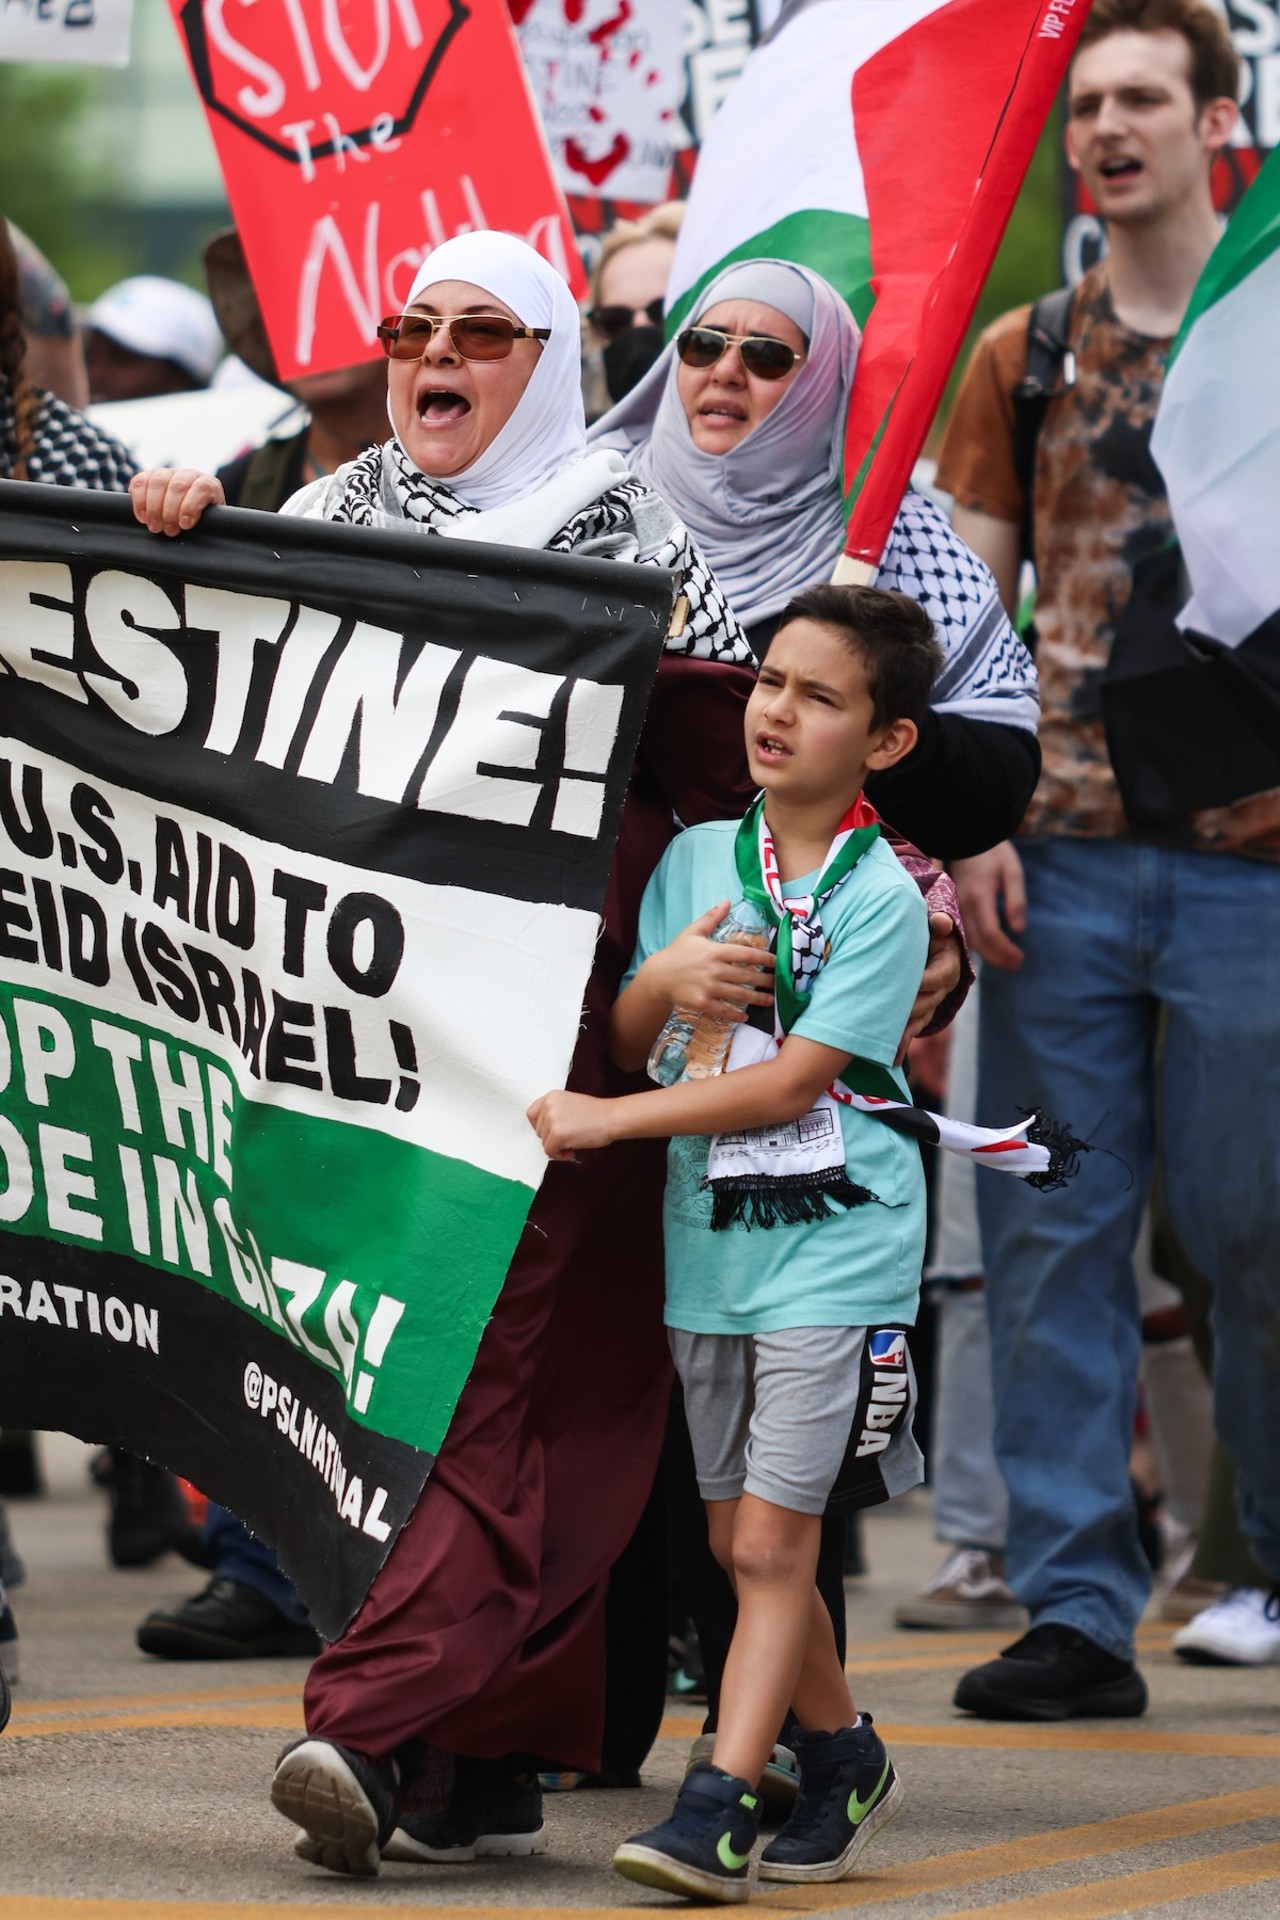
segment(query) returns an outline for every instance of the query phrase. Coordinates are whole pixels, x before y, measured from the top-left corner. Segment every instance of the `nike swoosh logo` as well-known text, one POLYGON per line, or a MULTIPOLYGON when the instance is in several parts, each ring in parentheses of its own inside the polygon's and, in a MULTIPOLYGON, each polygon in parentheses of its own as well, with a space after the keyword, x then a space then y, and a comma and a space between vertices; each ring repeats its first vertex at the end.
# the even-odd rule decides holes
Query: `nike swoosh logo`
POLYGON ((882 1773, 874 1788, 864 1799, 855 1791, 850 1794, 847 1807, 847 1816, 852 1824, 857 1825, 863 1820, 882 1791, 890 1771, 891 1763, 887 1757, 882 1773))
POLYGON ((729 1871, 737 1871, 745 1867, 749 1860, 750 1853, 739 1854, 734 1851, 730 1838, 727 1833, 721 1835, 717 1845, 717 1856, 721 1864, 729 1871))

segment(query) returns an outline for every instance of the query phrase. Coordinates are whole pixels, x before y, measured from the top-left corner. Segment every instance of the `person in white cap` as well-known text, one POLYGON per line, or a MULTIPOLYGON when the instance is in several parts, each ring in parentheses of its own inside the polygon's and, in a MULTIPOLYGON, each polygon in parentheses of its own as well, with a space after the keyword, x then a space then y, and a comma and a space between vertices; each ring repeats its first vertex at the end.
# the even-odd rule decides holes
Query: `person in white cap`
POLYGON ((205 295, 175 280, 145 274, 128 278, 107 289, 90 307, 84 319, 84 342, 92 402, 128 400, 207 387, 222 351, 222 338, 211 303, 205 295))

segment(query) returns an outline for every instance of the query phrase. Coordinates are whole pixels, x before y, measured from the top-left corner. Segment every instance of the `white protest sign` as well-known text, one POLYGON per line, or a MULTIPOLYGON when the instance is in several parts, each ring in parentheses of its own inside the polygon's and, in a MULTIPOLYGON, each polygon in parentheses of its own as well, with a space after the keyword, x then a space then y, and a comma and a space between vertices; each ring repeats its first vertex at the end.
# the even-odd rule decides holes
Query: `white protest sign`
POLYGON ((119 66, 128 65, 133 0, 2 0, 0 7, 0 62, 43 63, 47 62, 119 66))
POLYGON ((650 203, 666 198, 674 152, 687 140, 678 112, 686 83, 683 45, 685 0, 646 0, 645 7, 632 9, 624 0, 533 0, 522 9, 513 7, 523 60, 548 138, 559 183, 568 194, 650 203))

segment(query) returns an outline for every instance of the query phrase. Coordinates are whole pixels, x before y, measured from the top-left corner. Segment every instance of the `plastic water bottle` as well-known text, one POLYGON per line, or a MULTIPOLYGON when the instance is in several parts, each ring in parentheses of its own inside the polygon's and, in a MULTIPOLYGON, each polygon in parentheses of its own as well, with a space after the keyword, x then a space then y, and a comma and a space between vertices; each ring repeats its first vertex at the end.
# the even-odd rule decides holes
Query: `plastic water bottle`
MULTIPOLYGON (((676 1006, 655 1041, 647 1062, 648 1077, 666 1087, 685 1079, 711 1078, 723 1071, 737 1023, 718 1015, 699 1012, 676 1006)), ((771 938, 771 925, 750 901, 741 900, 709 936, 714 942, 746 945, 768 951, 771 938)))

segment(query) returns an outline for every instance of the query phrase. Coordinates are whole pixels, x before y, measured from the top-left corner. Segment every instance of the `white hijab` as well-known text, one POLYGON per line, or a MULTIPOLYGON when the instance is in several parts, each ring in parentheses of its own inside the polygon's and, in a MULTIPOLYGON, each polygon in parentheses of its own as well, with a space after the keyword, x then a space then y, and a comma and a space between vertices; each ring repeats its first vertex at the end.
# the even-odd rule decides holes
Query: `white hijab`
POLYGON ((465 504, 485 511, 525 499, 585 454, 585 422, 581 388, 581 340, 578 310, 565 280, 527 243, 509 234, 485 230, 460 236, 434 248, 418 271, 404 305, 407 309, 437 283, 454 280, 471 283, 506 304, 525 326, 550 328, 550 338, 542 343, 537 365, 509 421, 472 465, 447 481, 448 488, 465 504))
POLYGON ((820 275, 790 263, 768 259, 730 267, 708 285, 695 304, 696 317, 725 300, 751 298, 787 315, 809 339, 807 359, 772 412, 735 448, 718 457, 695 447, 677 387, 679 363, 671 343, 632 393, 591 428, 590 445, 621 450, 632 472, 648 481, 678 513, 702 549, 740 623, 747 628, 780 612, 795 592, 829 577, 844 540, 842 469, 846 418, 861 332, 846 304, 820 275))

